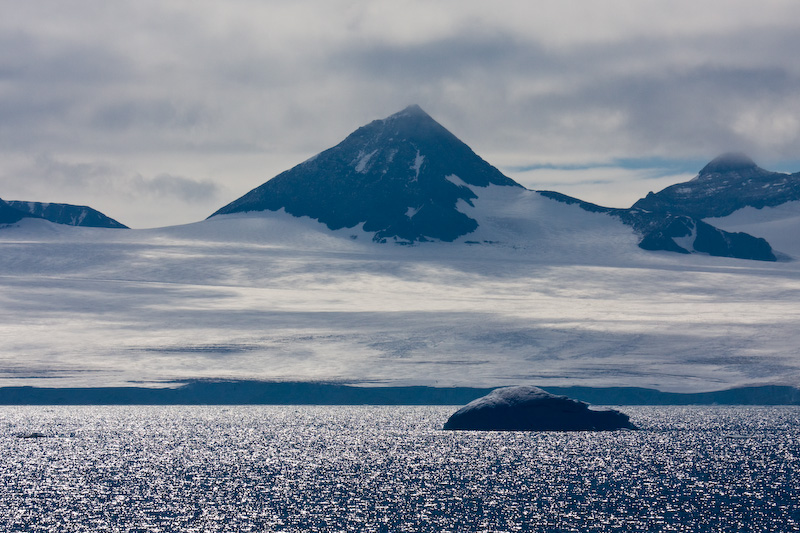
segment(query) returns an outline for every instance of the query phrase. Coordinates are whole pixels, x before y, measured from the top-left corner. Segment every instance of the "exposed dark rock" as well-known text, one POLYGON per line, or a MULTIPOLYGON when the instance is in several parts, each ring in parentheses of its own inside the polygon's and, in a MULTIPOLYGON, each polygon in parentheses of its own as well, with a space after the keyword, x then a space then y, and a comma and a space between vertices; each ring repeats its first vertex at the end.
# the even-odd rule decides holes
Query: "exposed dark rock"
POLYGON ((520 431, 594 431, 624 429, 636 429, 627 415, 615 410, 604 410, 600 411, 589 409, 588 404, 562 396, 558 396, 533 386, 519 386, 496 389, 486 396, 473 401, 452 415, 444 425, 445 430, 520 431))
POLYGON ((756 237, 742 232, 730 233, 715 227, 702 221, 696 221, 696 235, 693 246, 695 251, 707 253, 712 256, 729 257, 767 261, 777 261, 770 245, 765 239, 756 237))
POLYGON ((777 261, 770 244, 764 239, 744 233, 733 233, 722 230, 704 221, 703 219, 726 216, 737 210, 749 206, 761 208, 800 199, 800 173, 791 175, 767 171, 758 167, 746 154, 730 153, 719 156, 706 165, 693 180, 668 187, 657 193, 651 192, 628 209, 605 208, 558 193, 542 191, 543 195, 561 202, 578 205, 586 211, 606 213, 619 218, 634 229, 641 237, 639 245, 643 250, 668 251, 686 254, 698 252, 714 256, 766 261, 777 261))
POLYGON ((698 219, 727 216, 737 210, 749 206, 759 209, 779 205, 789 201, 800 200, 800 174, 788 174, 768 171, 759 167, 747 156, 737 153, 720 155, 706 165, 693 180, 670 186, 657 193, 651 193, 636 202, 631 208, 650 212, 688 216, 698 219))
POLYGON ((659 250, 683 253, 702 252, 713 256, 766 261, 776 261, 776 257, 769 243, 764 239, 740 232, 732 233, 717 228, 699 219, 683 215, 644 212, 637 209, 615 212, 626 223, 643 236, 639 246, 643 249, 655 251, 659 250), (685 247, 674 240, 683 238, 685 247))
MULTIPOLYGON (((688 237, 692 235, 694 227, 694 222, 688 217, 675 217, 669 216, 665 218, 660 217, 649 220, 640 226, 647 226, 647 230, 641 231, 642 239, 639 244, 640 248, 647 250, 656 251, 660 250, 688 254, 692 252, 677 244, 678 243, 673 239, 678 238, 688 237)), ((637 228, 637 222, 641 223, 645 221, 639 220, 635 221, 633 216, 622 217, 627 220, 629 224, 637 228)))
POLYGON ((6 202, 0 199, 0 224, 12 224, 17 222, 26 216, 26 214, 16 209, 11 206, 6 202))
POLYGON ((98 211, 90 207, 56 203, 50 203, 19 201, 8 201, 8 205, 17 210, 35 218, 43 218, 54 223, 77 226, 128 229, 126 226, 98 211))

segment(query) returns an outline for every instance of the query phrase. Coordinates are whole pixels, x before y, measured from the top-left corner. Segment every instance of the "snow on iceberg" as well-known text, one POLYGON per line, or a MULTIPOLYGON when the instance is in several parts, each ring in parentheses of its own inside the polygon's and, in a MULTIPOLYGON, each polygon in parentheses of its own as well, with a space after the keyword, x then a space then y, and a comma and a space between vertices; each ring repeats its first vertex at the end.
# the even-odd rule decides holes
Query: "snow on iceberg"
POLYGON ((637 429, 630 421, 628 415, 615 410, 591 410, 586 403, 563 396, 554 395, 536 387, 530 386, 517 386, 496 389, 489 394, 471 402, 452 415, 445 424, 443 429, 448 430, 521 431, 594 431, 624 429, 637 429))

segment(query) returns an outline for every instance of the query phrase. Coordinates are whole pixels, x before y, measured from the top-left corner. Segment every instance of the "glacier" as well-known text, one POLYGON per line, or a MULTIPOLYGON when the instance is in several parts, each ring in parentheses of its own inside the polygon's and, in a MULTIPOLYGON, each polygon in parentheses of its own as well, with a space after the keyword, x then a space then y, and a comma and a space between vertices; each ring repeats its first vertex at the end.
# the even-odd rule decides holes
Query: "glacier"
MULTIPOLYGON (((33 218, 4 227, 0 236, 0 386, 172 386, 188 379, 245 379, 350 383, 362 385, 499 386, 526 384, 541 386, 638 386, 678 392, 707 391, 754 384, 797 384, 800 377, 800 305, 800 266, 797 246, 781 249, 783 259, 775 263, 641 250, 635 231, 607 213, 593 213, 518 187, 465 185, 478 197, 457 207, 479 223, 478 229, 451 242, 424 242, 403 246, 376 243, 362 226, 334 230, 308 217, 295 217, 282 210, 219 215, 198 223, 157 229, 124 231, 59 225, 33 218)), ((782 212, 769 229, 792 244, 797 219, 782 212)), ((721 227, 765 224, 735 213, 717 222, 721 227)))

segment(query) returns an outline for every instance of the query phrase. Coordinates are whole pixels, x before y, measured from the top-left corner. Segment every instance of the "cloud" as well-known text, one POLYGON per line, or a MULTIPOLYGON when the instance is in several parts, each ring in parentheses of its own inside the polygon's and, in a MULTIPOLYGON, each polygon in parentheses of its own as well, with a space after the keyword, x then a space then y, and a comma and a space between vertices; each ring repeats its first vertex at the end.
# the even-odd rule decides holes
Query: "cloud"
POLYGON ((3 185, 2 198, 10 200, 37 201, 88 205, 132 227, 155 227, 193 222, 204 219, 232 197, 226 186, 204 174, 188 177, 166 171, 133 170, 130 164, 143 163, 139 161, 70 160, 65 157, 48 154, 40 154, 31 158, 15 158, 0 165, 0 181, 3 185))
POLYGON ((203 124, 205 120, 203 108, 196 104, 184 105, 167 100, 142 101, 138 100, 125 100, 102 106, 93 113, 92 124, 103 130, 124 130, 138 127, 163 129, 168 128, 177 128, 185 130, 203 124))
POLYGON ((527 188, 535 190, 553 190, 606 207, 627 208, 651 191, 657 191, 672 184, 689 180, 697 175, 697 170, 680 174, 671 172, 667 169, 650 166, 635 168, 627 168, 610 164, 609 166, 591 166, 584 168, 555 168, 551 167, 503 169, 507 175, 527 188))
POLYGON ((89 187, 93 188, 113 186, 115 179, 119 177, 120 170, 111 164, 100 162, 70 162, 59 159, 49 154, 39 154, 33 158, 33 163, 29 168, 26 174, 26 180, 41 182, 44 187, 50 186, 59 187, 89 187))
MULTIPOLYGON (((0 23, 0 161, 28 160, 44 153, 77 166, 103 161, 99 169, 43 166, 49 179, 87 188, 102 182, 106 190, 142 194, 156 193, 176 201, 176 213, 188 203, 213 198, 213 184, 224 188, 221 179, 258 184, 288 167, 259 167, 264 157, 282 161, 297 153, 301 160, 335 144, 359 126, 416 102, 493 164, 500 166, 554 163, 608 163, 625 158, 659 157, 673 161, 708 159, 726 150, 744 150, 760 161, 794 161, 800 137, 800 55, 800 4, 791 0, 731 1, 649 0, 645 2, 569 0, 555 4, 467 1, 358 2, 309 0, 254 2, 249 0, 110 3, 99 9, 86 3, 49 0, 21 4, 0 0, 4 15, 0 23)), ((0 197, 16 184, 9 168, 0 169, 0 197)))
POLYGON ((165 173, 161 173, 151 178, 138 174, 126 175, 126 171, 111 164, 102 162, 72 162, 64 161, 47 154, 36 156, 27 174, 27 180, 39 182, 41 189, 46 187, 51 189, 68 188, 102 189, 109 195, 127 196, 133 199, 140 198, 144 195, 148 196, 169 197, 188 203, 206 202, 217 199, 223 187, 209 179, 200 180, 165 173))
POLYGON ((195 180, 188 178, 166 174, 161 174, 150 179, 138 175, 131 179, 131 188, 137 193, 150 196, 171 197, 187 203, 207 202, 218 199, 220 192, 220 186, 209 180, 195 180))

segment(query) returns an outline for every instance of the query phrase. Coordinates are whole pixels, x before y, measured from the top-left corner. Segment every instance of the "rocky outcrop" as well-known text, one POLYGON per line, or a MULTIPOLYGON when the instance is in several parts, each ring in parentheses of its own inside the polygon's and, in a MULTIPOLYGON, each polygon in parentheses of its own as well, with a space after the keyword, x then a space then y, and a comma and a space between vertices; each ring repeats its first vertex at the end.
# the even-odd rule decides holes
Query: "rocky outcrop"
POLYGON ((748 157, 739 153, 730 153, 719 156, 706 165, 693 180, 668 187, 657 193, 651 192, 628 209, 605 208, 558 193, 547 191, 539 192, 552 199, 565 203, 578 205, 586 211, 605 213, 617 217, 640 235, 639 248, 654 251, 667 251, 686 254, 700 253, 721 257, 767 261, 776 261, 777 257, 767 240, 745 233, 727 232, 708 223, 704 219, 726 216, 745 207, 761 208, 775 206, 789 201, 800 200, 800 174, 786 174, 768 171, 759 167, 748 157))
POLYGON ((126 226, 98 211, 90 207, 67 204, 19 201, 8 201, 8 205, 27 216, 44 219, 54 223, 77 226, 128 229, 126 226))
POLYGON ((740 153, 728 153, 717 157, 705 166, 692 180, 670 186, 657 193, 650 192, 646 197, 637 201, 631 208, 647 212, 688 216, 696 219, 724 217, 739 209, 750 206, 758 209, 775 206, 790 201, 800 200, 800 174, 788 174, 769 171, 762 168, 745 155, 740 153))
POLYGON ((6 202, 0 199, 0 224, 12 224, 17 222, 26 216, 26 214, 16 209, 11 206, 6 202))
POLYGON ((669 251, 686 254, 695 252, 704 253, 712 256, 767 261, 777 261, 771 246, 765 239, 739 232, 733 233, 725 231, 694 217, 664 213, 653 213, 632 209, 623 211, 617 214, 625 223, 633 227, 642 237, 639 245, 642 249, 656 251, 669 251))

